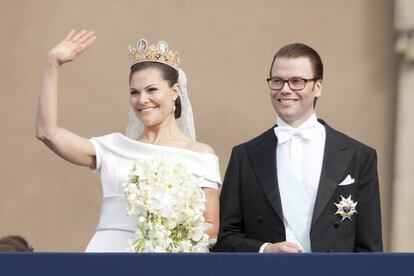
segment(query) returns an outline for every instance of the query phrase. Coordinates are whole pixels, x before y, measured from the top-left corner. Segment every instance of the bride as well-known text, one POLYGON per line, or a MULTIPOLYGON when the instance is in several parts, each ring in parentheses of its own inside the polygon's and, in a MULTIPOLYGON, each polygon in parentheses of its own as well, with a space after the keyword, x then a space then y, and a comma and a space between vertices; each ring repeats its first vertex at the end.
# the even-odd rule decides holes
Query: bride
POLYGON ((196 141, 191 106, 187 95, 185 74, 179 67, 179 55, 168 49, 168 45, 162 41, 155 45, 149 45, 145 39, 140 40, 135 47, 129 48, 131 66, 129 81, 130 105, 127 135, 115 133, 89 139, 79 136, 58 125, 57 92, 58 77, 61 66, 74 60, 94 42, 96 37, 93 32, 85 30, 77 33, 72 29, 60 43, 50 50, 44 71, 38 105, 36 125, 36 137, 59 156, 74 164, 88 167, 100 174, 103 191, 102 209, 96 232, 86 248, 86 252, 126 252, 137 225, 136 217, 126 215, 125 209, 126 199, 123 193, 123 184, 127 180, 129 172, 137 160, 148 160, 156 155, 167 154, 182 162, 193 175, 204 177, 200 185, 205 195, 204 219, 213 226, 204 232, 212 239, 216 239, 219 225, 219 188, 221 181, 219 170, 218 159, 211 147, 196 141))

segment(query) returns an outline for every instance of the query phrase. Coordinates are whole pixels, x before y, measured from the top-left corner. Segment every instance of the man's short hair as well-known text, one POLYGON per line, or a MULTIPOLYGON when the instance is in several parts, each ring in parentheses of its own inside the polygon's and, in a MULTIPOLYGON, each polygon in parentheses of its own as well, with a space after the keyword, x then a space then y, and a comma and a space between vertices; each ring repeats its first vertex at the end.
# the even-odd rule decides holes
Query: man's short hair
POLYGON ((305 57, 310 60, 314 76, 312 77, 319 79, 323 79, 323 64, 320 55, 314 49, 307 45, 300 43, 293 43, 285 46, 280 49, 274 56, 270 69, 269 73, 269 77, 272 77, 272 69, 276 58, 296 58, 305 57))

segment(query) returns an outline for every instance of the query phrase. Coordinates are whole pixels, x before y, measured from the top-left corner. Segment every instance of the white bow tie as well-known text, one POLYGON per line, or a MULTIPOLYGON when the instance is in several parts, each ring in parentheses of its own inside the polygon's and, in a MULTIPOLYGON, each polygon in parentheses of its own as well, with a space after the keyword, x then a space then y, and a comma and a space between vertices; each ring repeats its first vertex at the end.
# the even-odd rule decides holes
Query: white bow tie
POLYGON ((290 127, 278 127, 274 128, 275 135, 276 135, 278 139, 278 143, 281 144, 288 141, 293 137, 295 136, 299 136, 303 138, 308 140, 312 140, 317 134, 317 130, 316 125, 313 125, 303 129, 297 129, 290 127))

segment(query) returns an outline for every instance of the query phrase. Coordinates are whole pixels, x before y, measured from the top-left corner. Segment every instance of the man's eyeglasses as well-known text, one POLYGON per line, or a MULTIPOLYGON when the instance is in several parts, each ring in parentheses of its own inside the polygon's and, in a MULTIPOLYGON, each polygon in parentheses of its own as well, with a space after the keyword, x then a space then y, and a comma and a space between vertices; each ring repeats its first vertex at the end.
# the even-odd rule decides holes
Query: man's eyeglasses
POLYGON ((286 83, 288 83, 288 85, 291 90, 298 91, 304 89, 308 81, 315 81, 319 79, 317 78, 313 78, 309 79, 299 78, 297 77, 286 80, 283 79, 278 77, 274 77, 272 78, 268 78, 267 81, 270 88, 274 90, 281 90, 285 84, 286 83))

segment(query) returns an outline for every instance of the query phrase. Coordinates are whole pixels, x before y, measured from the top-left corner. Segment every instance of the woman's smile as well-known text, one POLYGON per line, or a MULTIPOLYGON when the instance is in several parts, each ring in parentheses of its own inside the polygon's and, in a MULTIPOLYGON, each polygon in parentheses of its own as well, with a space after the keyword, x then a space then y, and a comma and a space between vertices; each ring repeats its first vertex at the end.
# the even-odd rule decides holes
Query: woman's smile
POLYGON ((146 108, 142 108, 138 109, 138 112, 144 113, 148 113, 157 109, 159 108, 157 107, 144 107, 146 108))

